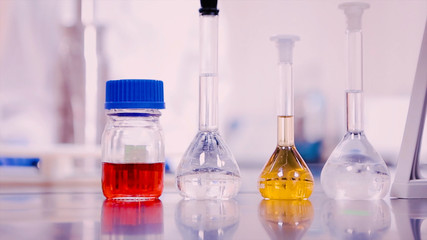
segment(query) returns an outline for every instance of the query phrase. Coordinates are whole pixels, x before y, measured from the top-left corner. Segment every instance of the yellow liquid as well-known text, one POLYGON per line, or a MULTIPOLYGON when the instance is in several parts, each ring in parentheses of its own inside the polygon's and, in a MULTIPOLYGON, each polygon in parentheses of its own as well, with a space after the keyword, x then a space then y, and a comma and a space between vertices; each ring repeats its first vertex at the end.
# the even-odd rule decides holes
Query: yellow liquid
POLYGON ((313 176, 302 158, 296 149, 294 145, 290 146, 278 146, 269 160, 264 167, 258 181, 258 187, 262 196, 267 199, 307 199, 311 194, 313 190, 314 184, 313 176))

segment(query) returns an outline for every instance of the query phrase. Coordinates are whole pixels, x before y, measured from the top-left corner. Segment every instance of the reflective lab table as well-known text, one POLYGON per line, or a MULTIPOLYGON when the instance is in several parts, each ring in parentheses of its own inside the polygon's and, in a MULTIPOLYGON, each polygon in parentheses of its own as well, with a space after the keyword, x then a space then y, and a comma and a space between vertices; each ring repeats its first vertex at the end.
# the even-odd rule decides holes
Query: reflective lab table
MULTIPOLYGON (((322 191, 318 177, 316 179, 316 187, 309 201, 285 201, 263 200, 256 189, 256 178, 259 170, 242 169, 243 182, 241 191, 235 199, 224 201, 203 201, 183 200, 173 186, 167 186, 160 200, 144 202, 122 202, 105 200, 99 187, 75 187, 59 188, 45 187, 27 189, 19 187, 0 187, 0 239, 153 239, 297 239, 427 239, 427 221, 423 222, 427 217, 427 199, 409 200, 385 198, 379 201, 335 201, 327 198, 322 191)), ((174 176, 168 176, 171 180, 174 176)))

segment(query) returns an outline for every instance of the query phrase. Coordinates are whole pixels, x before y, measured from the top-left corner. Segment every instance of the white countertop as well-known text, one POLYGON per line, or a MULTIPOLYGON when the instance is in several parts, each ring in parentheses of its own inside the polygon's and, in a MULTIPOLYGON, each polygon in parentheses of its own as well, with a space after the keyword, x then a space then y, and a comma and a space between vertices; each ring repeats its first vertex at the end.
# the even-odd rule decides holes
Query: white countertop
MULTIPOLYGON (((423 219, 427 219, 427 199, 410 200, 385 198, 379 201, 335 201, 325 196, 316 177, 316 187, 309 201, 281 201, 263 200, 256 188, 257 170, 242 169, 243 182, 241 191, 235 199, 226 201, 197 201, 183 200, 174 187, 169 184, 158 202, 134 202, 120 203, 105 200, 98 186, 60 187, 34 187, 30 189, 21 187, 0 187, 0 239, 427 239, 427 223, 422 223, 423 219)), ((313 175, 318 176, 320 169, 312 167, 313 175)), ((169 180, 173 181, 173 176, 169 175, 169 180)))

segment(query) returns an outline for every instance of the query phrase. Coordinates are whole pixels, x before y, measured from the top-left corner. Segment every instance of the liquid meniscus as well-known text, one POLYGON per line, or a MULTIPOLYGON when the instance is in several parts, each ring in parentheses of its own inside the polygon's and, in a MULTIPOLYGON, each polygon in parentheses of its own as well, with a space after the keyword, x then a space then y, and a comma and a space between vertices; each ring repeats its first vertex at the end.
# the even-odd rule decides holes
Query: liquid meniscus
POLYGON ((259 178, 258 185, 259 190, 262 196, 267 199, 306 199, 311 195, 314 186, 314 182, 312 174, 294 146, 278 146, 264 168, 259 178))
POLYGON ((105 197, 109 199, 152 199, 157 198, 161 195, 163 188, 164 167, 164 163, 103 163, 102 168, 102 188, 105 197))

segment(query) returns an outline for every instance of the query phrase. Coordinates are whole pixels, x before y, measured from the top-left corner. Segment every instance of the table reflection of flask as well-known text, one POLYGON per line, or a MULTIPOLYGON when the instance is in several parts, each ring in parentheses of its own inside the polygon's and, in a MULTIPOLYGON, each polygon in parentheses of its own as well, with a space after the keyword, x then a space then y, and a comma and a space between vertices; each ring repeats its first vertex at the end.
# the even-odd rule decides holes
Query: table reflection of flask
POLYGON ((163 207, 162 202, 158 199, 151 201, 136 201, 114 200, 105 200, 103 205, 102 212, 101 226, 102 238, 111 239, 163 239, 163 207))
POLYGON ((359 200, 329 200, 322 208, 322 221, 328 228, 332 236, 336 239, 382 239, 383 235, 389 228, 391 224, 391 214, 388 205, 382 200, 371 201, 359 200))
POLYGON ((177 207, 175 219, 176 219, 176 223, 184 239, 192 240, 193 239, 216 239, 220 240, 233 239, 233 235, 238 226, 239 218, 239 207, 236 201, 232 200, 181 200, 177 207))
POLYGON ((416 240, 425 239, 424 237, 427 236, 427 201, 423 198, 419 198, 415 199, 394 199, 391 201, 391 205, 397 228, 400 239, 408 240, 412 239, 416 240))
POLYGON ((309 200, 262 200, 259 206, 259 214, 260 220, 272 240, 279 239, 301 239, 310 226, 314 216, 314 208, 309 200))
POLYGON ((309 169, 295 147, 294 138, 294 104, 292 70, 292 52, 294 41, 300 39, 296 36, 284 35, 279 35, 271 39, 276 42, 279 52, 279 71, 278 98, 277 105, 278 109, 277 120, 277 146, 273 154, 264 167, 258 181, 258 187, 262 196, 267 199, 307 199, 311 194, 313 189, 314 183, 313 177, 309 169))

